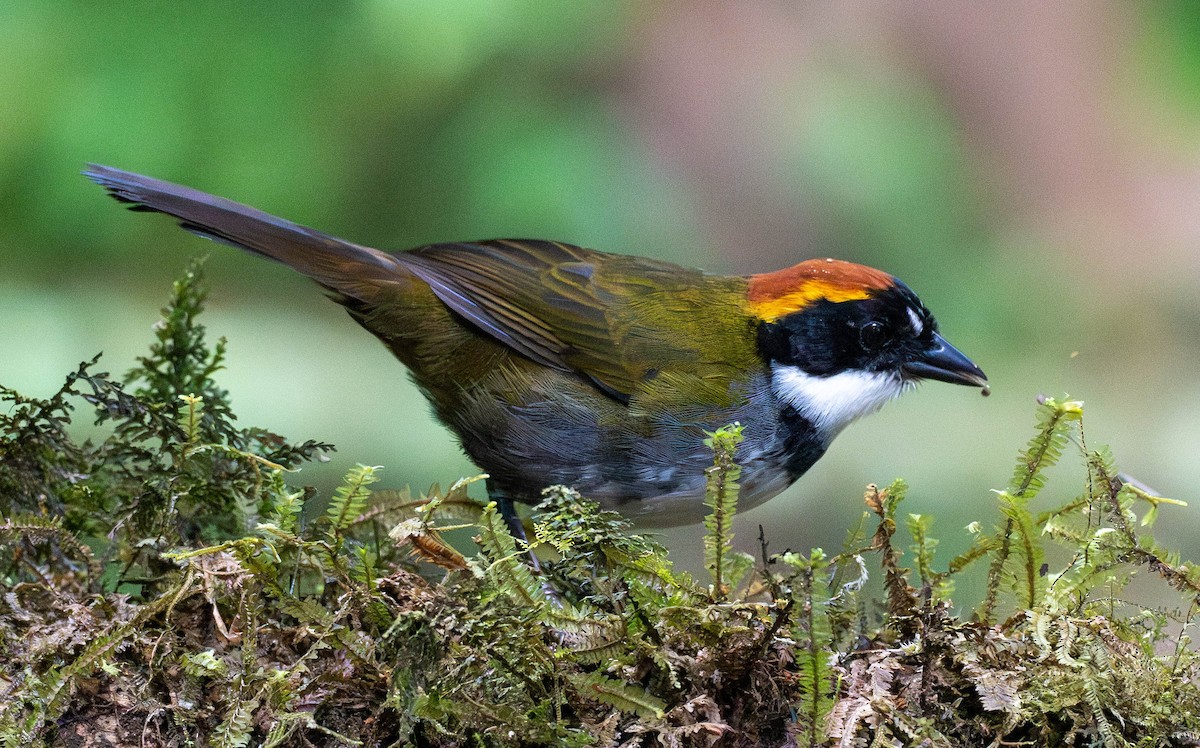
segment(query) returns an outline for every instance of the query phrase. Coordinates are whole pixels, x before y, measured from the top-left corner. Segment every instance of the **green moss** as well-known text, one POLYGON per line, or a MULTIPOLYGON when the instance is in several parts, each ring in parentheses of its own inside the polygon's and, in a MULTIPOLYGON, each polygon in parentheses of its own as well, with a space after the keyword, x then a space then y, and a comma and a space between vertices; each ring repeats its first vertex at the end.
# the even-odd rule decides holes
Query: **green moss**
POLYGON ((1002 524, 989 532, 975 526, 972 548, 940 566, 932 517, 901 514, 906 486, 868 487, 863 531, 852 532, 842 553, 763 553, 758 560, 731 552, 731 519, 737 500, 736 428, 714 434, 706 545, 711 579, 702 583, 674 569, 662 545, 567 488, 551 488, 529 536, 543 561, 537 574, 491 504, 482 507, 465 495, 470 479, 422 495, 371 489, 378 468, 354 467, 328 502, 286 484, 287 469, 330 449, 316 442, 290 444, 270 432, 236 425, 226 394, 215 383, 225 343, 209 348, 198 320, 204 297, 195 267, 175 286, 151 351, 122 382, 84 362, 55 395, 43 401, 0 389, 9 407, 0 419, 0 656, 0 744, 291 745, 555 746, 631 745, 1187 745, 1200 730, 1199 661, 1186 632, 1200 597, 1200 572, 1156 544, 1148 531, 1165 501, 1118 474, 1107 450, 1084 447, 1081 403, 1047 398, 1039 406, 1036 432, 999 499, 1002 524), (1046 469, 1074 451, 1088 473, 1084 491, 1039 514, 1031 503, 1049 494, 1046 469), (1140 575, 1167 583, 1182 614, 1125 603, 1127 586, 1140 575), (962 574, 987 575, 987 595, 975 610, 958 612, 949 595, 962 574), (92 409, 106 436, 81 443, 70 435, 70 420, 80 403, 92 409), (446 544, 446 531, 474 527, 478 549, 469 555, 446 544))

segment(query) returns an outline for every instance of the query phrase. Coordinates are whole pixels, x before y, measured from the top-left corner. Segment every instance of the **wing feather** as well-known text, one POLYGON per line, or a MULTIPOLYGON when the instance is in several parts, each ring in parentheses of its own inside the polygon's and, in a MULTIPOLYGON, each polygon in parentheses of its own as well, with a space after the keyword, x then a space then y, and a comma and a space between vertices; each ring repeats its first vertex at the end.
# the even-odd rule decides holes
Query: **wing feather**
POLYGON ((589 377, 602 391, 626 403, 644 379, 655 375, 655 360, 695 361, 698 368, 704 368, 707 357, 697 355, 695 347, 713 333, 711 321, 706 322, 699 285, 731 281, 667 263, 641 258, 600 253, 555 241, 496 240, 486 242, 431 245, 395 255, 398 261, 427 283, 444 303, 486 333, 540 364, 589 377), (657 304, 665 311, 661 316, 646 311, 657 304))

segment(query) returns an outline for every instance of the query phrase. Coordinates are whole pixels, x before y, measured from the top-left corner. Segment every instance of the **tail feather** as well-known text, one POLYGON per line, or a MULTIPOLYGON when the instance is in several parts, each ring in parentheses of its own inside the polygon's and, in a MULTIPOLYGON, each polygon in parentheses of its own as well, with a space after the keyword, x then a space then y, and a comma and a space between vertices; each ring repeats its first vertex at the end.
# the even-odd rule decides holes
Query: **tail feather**
POLYGON ((117 200, 129 204, 132 210, 164 213, 178 219, 181 227, 198 235, 235 246, 286 264, 338 293, 367 302, 372 286, 410 276, 391 254, 342 240, 230 200, 187 187, 106 166, 90 164, 84 175, 104 188, 117 200))

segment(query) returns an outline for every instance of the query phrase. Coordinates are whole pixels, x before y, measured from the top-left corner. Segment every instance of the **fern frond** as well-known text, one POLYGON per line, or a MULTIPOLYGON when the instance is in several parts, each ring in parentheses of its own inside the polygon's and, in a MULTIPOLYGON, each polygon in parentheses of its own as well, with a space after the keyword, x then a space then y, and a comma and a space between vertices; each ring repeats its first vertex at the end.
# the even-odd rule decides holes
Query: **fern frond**
POLYGON ((792 598, 799 612, 792 627, 792 638, 797 642, 794 652, 799 678, 800 704, 795 708, 801 719, 803 742, 810 748, 825 745, 825 722, 835 703, 832 685, 833 673, 830 660, 833 642, 831 619, 827 609, 831 596, 828 580, 830 563, 821 549, 813 549, 807 557, 789 553, 782 556, 782 560, 798 570, 797 583, 792 598))
POLYGON ((1096 587, 1095 577, 1109 572, 1112 568, 1120 563, 1119 557, 1124 555, 1120 536, 1113 527, 1100 527, 1086 540, 1073 541, 1081 548, 1073 557, 1066 568, 1056 574, 1050 575, 1043 598, 1043 606, 1050 611, 1074 612, 1079 603, 1084 601, 1088 593, 1096 587))
POLYGON ((572 630, 559 630, 564 634, 562 643, 570 649, 571 659, 586 664, 595 664, 611 661, 626 651, 628 643, 625 638, 623 629, 619 621, 591 619, 585 623, 577 620, 572 630))
POLYGON ((1047 397, 1041 399, 1037 413, 1037 432, 1028 445, 1019 455, 1013 476, 1007 490, 1011 495, 1028 499, 1037 494, 1045 484, 1044 471, 1056 464, 1068 443, 1068 433, 1073 425, 1079 421, 1082 415, 1082 402, 1056 399, 1047 397))
POLYGON ((870 484, 863 498, 868 506, 880 518, 871 546, 879 552, 885 578, 884 582, 888 597, 888 611, 893 620, 898 621, 909 618, 917 606, 916 590, 908 583, 910 569, 900 566, 902 551, 891 542, 896 531, 895 513, 907 494, 907 484, 901 479, 895 479, 887 489, 880 490, 875 484, 870 484))
POLYGON ((456 480, 447 491, 443 492, 438 484, 434 484, 418 498, 414 499, 411 491, 407 488, 400 490, 387 489, 374 492, 373 503, 378 506, 380 512, 395 512, 401 517, 423 516, 431 518, 458 520, 473 524, 477 522, 486 502, 482 502, 469 497, 467 493, 467 487, 472 484, 487 479, 486 473, 456 480))
POLYGON ((1046 581, 1043 568, 1045 553, 1040 531, 1027 507, 1027 501, 1023 498, 1004 492, 999 492, 1000 510, 1007 520, 1006 529, 1010 534, 1010 554, 1004 563, 1004 570, 1012 575, 1023 607, 1034 608, 1040 604, 1046 581))
POLYGON ((282 745, 302 726, 311 726, 313 719, 311 713, 305 712, 288 712, 274 714, 275 723, 269 730, 261 748, 277 748, 282 745))
POLYGON ((706 446, 713 450, 714 464, 706 470, 706 486, 704 503, 711 511, 704 521, 706 532, 704 541, 706 566, 712 576, 714 597, 719 600, 724 599, 734 583, 734 563, 744 567, 744 562, 732 562, 733 520, 736 510, 739 490, 738 486, 741 470, 735 459, 736 450, 743 438, 743 428, 735 423, 712 431, 705 440, 706 446))
POLYGON ((371 493, 368 486, 378 481, 376 473, 381 467, 358 464, 347 473, 330 502, 326 512, 326 517, 331 526, 331 533, 339 533, 349 527, 354 519, 361 514, 371 493))
POLYGON ((580 694, 625 712, 635 714, 644 718, 662 719, 666 704, 662 700, 650 694, 643 688, 610 678, 599 672, 586 673, 588 674, 572 673, 568 676, 569 682, 580 694))
MULTIPOLYGON (((995 547, 995 538, 978 530, 973 531, 974 539, 971 546, 965 551, 954 557, 947 566, 947 574, 953 575, 958 573, 974 562, 987 556, 995 547)), ((969 530, 978 527, 978 523, 974 523, 969 530)))
POLYGON ((1120 748, 1127 745, 1126 741, 1116 734, 1105 713, 1105 705, 1110 701, 1101 693, 1100 684, 1094 679, 1086 676, 1083 682, 1084 700, 1090 709, 1096 727, 1096 731, 1100 738, 1104 748, 1120 748))
POLYGON ((77 557, 91 564, 93 560, 92 550, 86 545, 72 532, 63 527, 61 516, 44 516, 28 514, 0 517, 0 543, 7 539, 18 539, 23 538, 38 544, 54 540, 77 557))
POLYGON ((939 598, 944 597, 945 593, 944 586, 946 582, 943 576, 933 571, 934 554, 939 540, 930 536, 929 532, 933 518, 928 515, 909 513, 906 518, 906 527, 913 540, 912 551, 916 564, 917 572, 923 586, 931 587, 939 598))
POLYGON ((210 744, 215 748, 244 748, 249 744, 253 729, 253 713, 259 706, 257 698, 243 700, 241 688, 231 697, 225 716, 210 738, 210 744))
POLYGON ((227 666, 224 661, 217 658, 213 649, 209 648, 198 652, 183 652, 178 655, 180 665, 187 674, 197 678, 223 675, 227 670, 227 666))
POLYGON ((517 549, 515 540, 497 511, 495 502, 489 502, 479 519, 480 534, 477 541, 490 561, 487 570, 488 575, 503 592, 521 605, 540 610, 545 607, 545 597, 541 590, 541 586, 521 557, 521 553, 517 549))
POLYGON ((347 472, 341 485, 336 489, 325 514, 325 519, 329 525, 326 534, 333 545, 327 550, 335 566, 339 564, 338 560, 349 529, 363 512, 371 492, 368 486, 379 480, 375 473, 382 468, 359 464, 347 472))
POLYGON ((269 509, 270 522, 279 532, 289 536, 295 537, 300 515, 304 508, 306 495, 306 491, 288 491, 281 483, 275 491, 271 492, 271 499, 269 509))
POLYGON ((204 403, 203 398, 192 394, 181 394, 177 397, 184 404, 177 415, 177 422, 184 435, 185 447, 191 447, 201 440, 200 427, 204 411, 204 403))

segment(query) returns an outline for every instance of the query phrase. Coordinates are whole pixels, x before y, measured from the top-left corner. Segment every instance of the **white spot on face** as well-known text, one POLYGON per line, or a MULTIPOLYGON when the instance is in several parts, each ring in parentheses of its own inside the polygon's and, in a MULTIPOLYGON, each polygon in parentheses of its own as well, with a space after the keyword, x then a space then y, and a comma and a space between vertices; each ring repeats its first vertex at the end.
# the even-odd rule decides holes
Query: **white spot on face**
POLYGON ((908 306, 907 311, 912 327, 913 331, 916 336, 920 336, 923 331, 923 323, 919 314, 912 308, 908 306))
POLYGON ((777 396, 797 409, 799 413, 813 423, 826 442, 831 441, 842 429, 857 418, 874 412, 899 395, 910 385, 897 375, 885 372, 848 371, 824 377, 808 374, 798 367, 775 364, 772 371, 772 385, 777 396))

